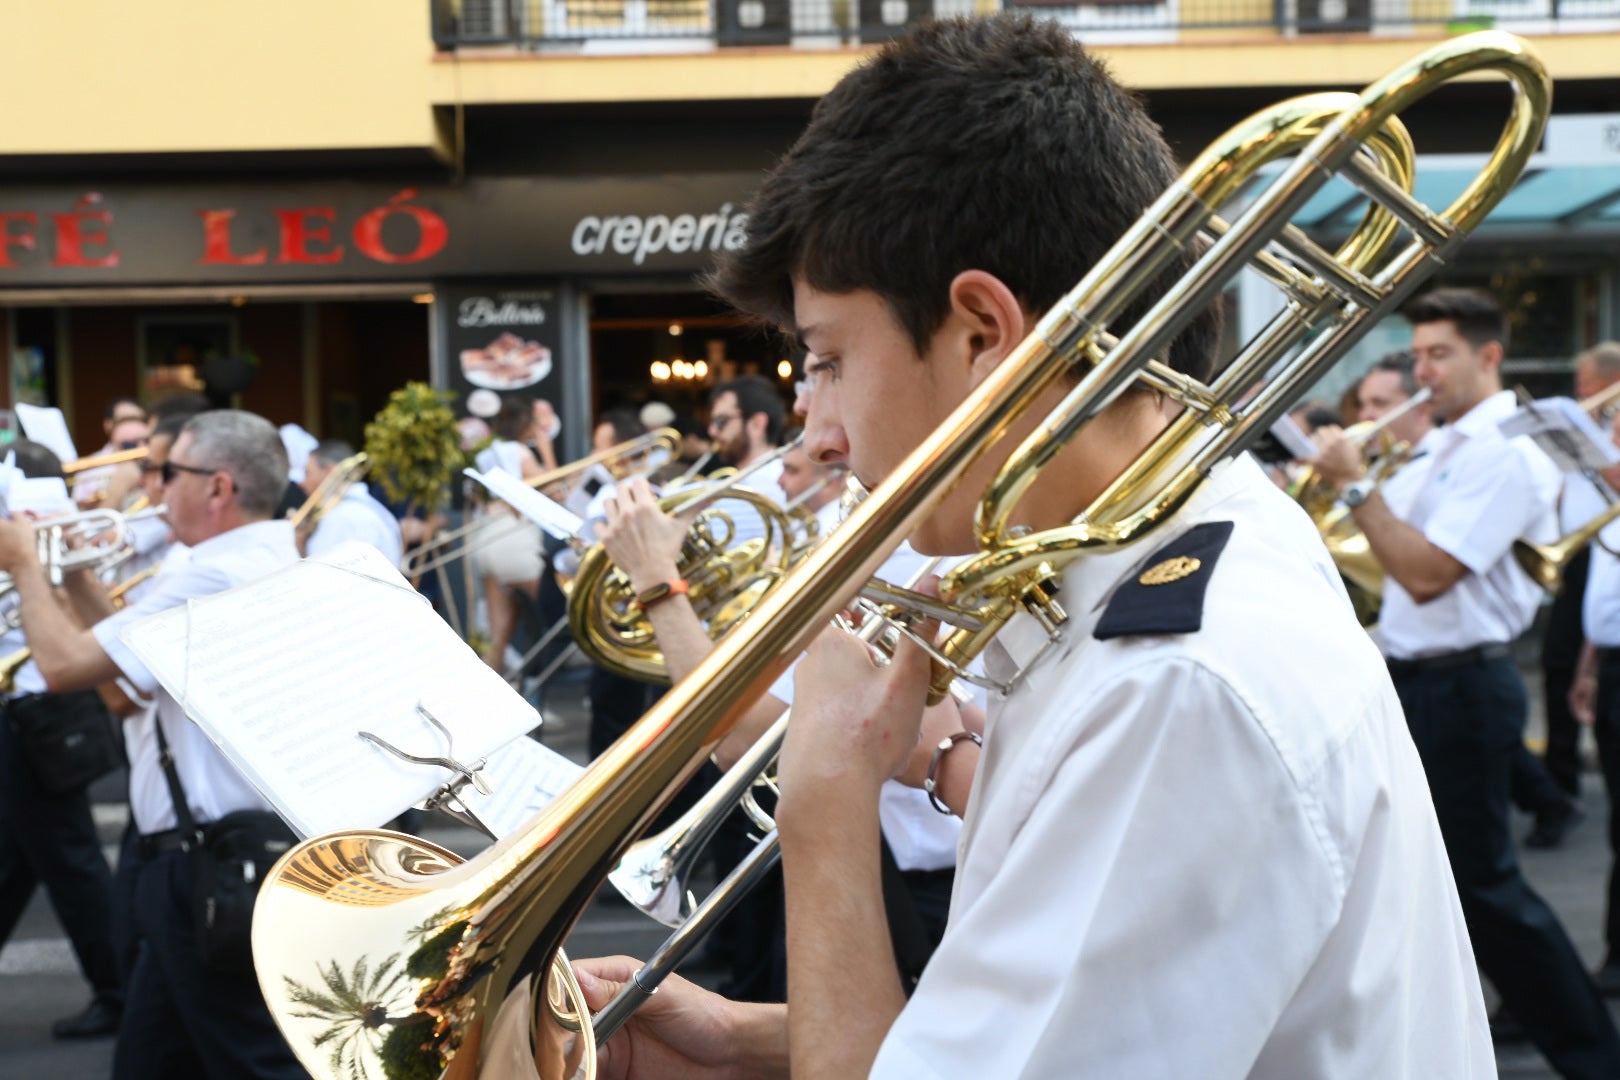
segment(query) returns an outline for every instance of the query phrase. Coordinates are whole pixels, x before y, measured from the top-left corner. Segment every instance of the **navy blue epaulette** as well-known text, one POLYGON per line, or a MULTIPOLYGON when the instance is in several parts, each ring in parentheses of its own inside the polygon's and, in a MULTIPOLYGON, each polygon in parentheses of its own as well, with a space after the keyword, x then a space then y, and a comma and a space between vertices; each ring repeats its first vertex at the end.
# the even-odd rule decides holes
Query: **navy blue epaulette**
POLYGON ((1125 636, 1193 633, 1201 629, 1205 592, 1216 562, 1233 532, 1233 522, 1205 522, 1184 532, 1139 565, 1146 567, 1117 586, 1093 633, 1099 641, 1125 636))

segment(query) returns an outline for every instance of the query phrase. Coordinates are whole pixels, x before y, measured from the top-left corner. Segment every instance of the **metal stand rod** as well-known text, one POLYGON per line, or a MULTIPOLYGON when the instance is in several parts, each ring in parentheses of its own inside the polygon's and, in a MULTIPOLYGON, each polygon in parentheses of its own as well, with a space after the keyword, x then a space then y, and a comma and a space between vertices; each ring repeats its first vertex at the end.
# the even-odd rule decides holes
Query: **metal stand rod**
MULTIPOLYGON (((568 628, 569 617, 565 615, 555 621, 523 655, 518 664, 505 677, 508 683, 515 685, 522 679, 522 672, 533 659, 562 632, 568 628)), ((553 673, 557 665, 555 661, 544 669, 540 677, 541 684, 553 673)))
POLYGON ((780 859, 779 835, 773 829, 698 906, 687 921, 668 937, 625 986, 592 1020, 593 1033, 599 1047, 614 1035, 640 1006, 656 991, 661 982, 683 962, 720 920, 730 913, 739 901, 761 881, 780 859))

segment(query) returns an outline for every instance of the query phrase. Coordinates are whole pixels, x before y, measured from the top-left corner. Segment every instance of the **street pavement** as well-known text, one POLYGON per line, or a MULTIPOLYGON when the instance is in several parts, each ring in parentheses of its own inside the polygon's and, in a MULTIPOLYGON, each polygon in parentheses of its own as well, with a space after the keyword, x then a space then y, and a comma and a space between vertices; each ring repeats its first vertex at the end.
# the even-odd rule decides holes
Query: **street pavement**
MULTIPOLYGON (((18 930, 0 952, 0 1080, 52 1077, 62 1080, 98 1080, 110 1073, 112 1039, 58 1043, 49 1036, 50 1021, 80 1010, 89 998, 69 947, 43 895, 37 895, 18 930)), ((1608 861, 1603 825, 1607 808, 1599 776, 1588 771, 1581 803, 1587 818, 1557 851, 1522 851, 1527 877, 1555 908, 1589 967, 1602 959, 1601 926, 1608 861)), ((616 899, 598 895, 571 936, 567 948, 573 957, 621 953, 644 957, 664 939, 665 929, 616 899)), ((588 708, 579 679, 565 676, 548 697, 542 741, 575 760, 584 760, 588 708)), ((111 862, 126 819, 122 775, 101 780, 92 791, 104 849, 111 862)), ((1498 1047, 1500 1076, 1514 1080, 1555 1076, 1533 1048, 1526 1045, 1498 1047)), ((467 856, 483 847, 480 836, 452 822, 425 827, 423 836, 467 856)), ((718 980, 720 973, 702 969, 689 973, 708 986, 718 980)), ((1531 721, 1532 742, 1540 724, 1539 709, 1531 721)), ((1533 672, 1525 672, 1536 701, 1533 672)), ((1620 998, 1610 1004, 1620 1021, 1620 998)), ((1519 821, 1520 835, 1529 829, 1528 819, 1519 821)))

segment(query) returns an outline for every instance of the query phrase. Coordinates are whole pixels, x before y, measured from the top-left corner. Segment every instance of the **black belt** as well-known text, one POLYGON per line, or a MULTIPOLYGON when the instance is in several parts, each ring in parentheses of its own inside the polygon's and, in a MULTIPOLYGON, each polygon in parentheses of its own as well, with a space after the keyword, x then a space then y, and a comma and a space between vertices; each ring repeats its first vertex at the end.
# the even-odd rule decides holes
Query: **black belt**
POLYGON ((1387 658, 1387 665, 1391 675, 1398 676, 1423 672, 1481 665, 1487 662, 1508 657, 1512 654, 1511 645, 1504 643, 1491 643, 1459 651, 1428 657, 1412 659, 1387 658))
POLYGON ((175 828, 151 834, 142 834, 137 837, 137 850, 142 857, 148 859, 168 853, 189 851, 196 844, 196 834, 192 831, 175 828))

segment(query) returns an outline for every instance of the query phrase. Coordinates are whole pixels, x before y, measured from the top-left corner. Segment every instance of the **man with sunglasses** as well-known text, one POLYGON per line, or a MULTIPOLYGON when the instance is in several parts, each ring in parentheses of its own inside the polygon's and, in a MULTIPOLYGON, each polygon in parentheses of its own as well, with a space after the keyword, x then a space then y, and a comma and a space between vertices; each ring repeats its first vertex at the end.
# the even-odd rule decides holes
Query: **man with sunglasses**
POLYGON ((143 693, 156 694, 158 726, 173 762, 172 773, 146 755, 131 762, 130 804, 139 837, 135 884, 135 922, 147 945, 134 966, 114 1060, 114 1080, 183 1076, 292 1078, 304 1075, 266 1011, 254 971, 212 968, 200 957, 192 912, 193 832, 182 828, 173 793, 178 788, 197 828, 241 810, 268 811, 268 804, 201 732, 119 637, 123 628, 160 611, 236 587, 298 560, 290 522, 272 519, 286 482, 287 460, 277 432, 265 419, 241 411, 221 410, 196 415, 184 425, 159 470, 173 538, 191 549, 185 561, 167 567, 140 599, 115 613, 89 573, 70 574, 66 585, 81 616, 102 616, 85 630, 61 610, 38 564, 32 525, 25 521, 0 521, 0 566, 16 579, 24 633, 47 687, 54 693, 93 687, 122 677, 143 693))

